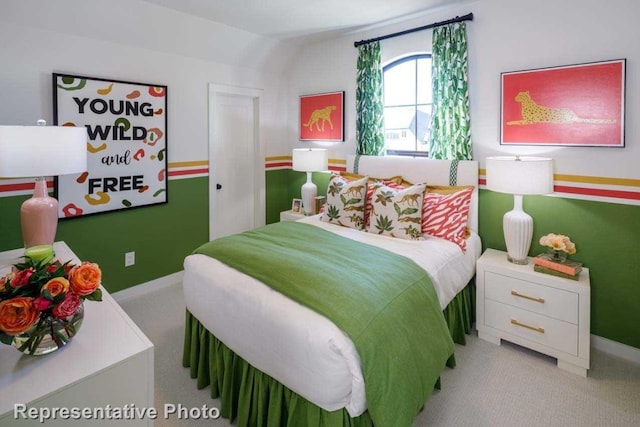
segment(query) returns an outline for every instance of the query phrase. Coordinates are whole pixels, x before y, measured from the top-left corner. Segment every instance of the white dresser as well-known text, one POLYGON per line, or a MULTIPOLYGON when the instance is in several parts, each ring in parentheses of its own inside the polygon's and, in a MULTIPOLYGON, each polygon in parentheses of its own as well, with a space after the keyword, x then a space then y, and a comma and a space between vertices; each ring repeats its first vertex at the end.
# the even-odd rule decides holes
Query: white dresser
MULTIPOLYGON (((31 356, 23 355, 11 346, 0 345, 0 425, 4 427, 32 425, 43 425, 36 421, 14 420, 14 404, 25 404, 29 407, 42 408, 105 408, 108 404, 112 408, 121 408, 133 405, 138 408, 152 408, 154 404, 154 360, 153 345, 115 301, 103 288, 103 302, 84 301, 85 312, 83 323, 76 336, 63 348, 44 356, 31 356)), ((47 426, 153 426, 153 418, 140 418, 129 421, 92 419, 66 420, 60 418, 45 421, 47 426)), ((71 259, 76 263, 80 261, 64 242, 55 242, 54 249, 58 258, 65 261, 71 259)), ((24 249, 0 253, 0 274, 4 274, 8 264, 23 254, 24 249)))
POLYGON ((556 358, 558 367, 586 377, 589 368, 590 350, 590 288, 589 269, 583 268, 577 281, 534 271, 531 258, 528 265, 518 265, 508 262, 506 252, 487 249, 477 262, 476 282, 477 286, 476 326, 480 338, 498 344, 503 339, 529 348, 556 358))

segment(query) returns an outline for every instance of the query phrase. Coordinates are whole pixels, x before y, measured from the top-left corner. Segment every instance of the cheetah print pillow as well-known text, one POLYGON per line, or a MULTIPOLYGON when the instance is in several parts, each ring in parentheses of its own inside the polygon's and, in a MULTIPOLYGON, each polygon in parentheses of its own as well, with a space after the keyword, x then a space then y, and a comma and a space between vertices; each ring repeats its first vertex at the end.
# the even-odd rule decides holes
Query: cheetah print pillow
POLYGON ((368 176, 357 180, 349 181, 345 178, 338 175, 333 175, 330 179, 328 184, 325 209, 321 219, 326 222, 337 224, 343 226, 360 230, 364 229, 364 221, 365 203, 367 192, 367 186, 368 176))
POLYGON ((406 239, 417 240, 422 239, 421 220, 422 222, 422 207, 424 195, 425 184, 418 184, 402 190, 398 190, 381 184, 376 184, 371 201, 372 207, 370 219, 367 231, 379 234, 406 239))

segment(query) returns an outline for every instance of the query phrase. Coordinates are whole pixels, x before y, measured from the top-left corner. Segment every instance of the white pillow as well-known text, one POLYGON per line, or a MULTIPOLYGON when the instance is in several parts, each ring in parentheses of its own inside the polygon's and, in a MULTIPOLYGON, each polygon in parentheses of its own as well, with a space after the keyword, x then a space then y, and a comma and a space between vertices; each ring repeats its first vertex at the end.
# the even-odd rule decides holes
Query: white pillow
POLYGON ((426 184, 417 184, 402 190, 395 189, 381 184, 376 184, 371 201, 372 205, 372 210, 367 231, 374 233, 396 237, 405 239, 416 240, 422 239, 422 229, 421 231, 423 195, 426 184))
POLYGON ((325 209, 322 218, 323 221, 336 224, 347 227, 362 230, 364 227, 364 216, 368 177, 352 181, 350 181, 338 175, 333 175, 329 181, 327 189, 327 197, 325 209))

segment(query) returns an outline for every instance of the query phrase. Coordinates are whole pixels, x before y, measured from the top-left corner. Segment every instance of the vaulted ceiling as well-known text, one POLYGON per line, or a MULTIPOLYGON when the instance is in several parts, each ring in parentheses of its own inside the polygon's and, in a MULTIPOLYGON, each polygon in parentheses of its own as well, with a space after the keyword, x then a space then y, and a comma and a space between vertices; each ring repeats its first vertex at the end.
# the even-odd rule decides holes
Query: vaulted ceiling
POLYGON ((338 31, 352 30, 396 19, 408 18, 451 5, 469 2, 469 0, 145 0, 145 1, 264 36, 284 39, 294 37, 303 37, 338 31))

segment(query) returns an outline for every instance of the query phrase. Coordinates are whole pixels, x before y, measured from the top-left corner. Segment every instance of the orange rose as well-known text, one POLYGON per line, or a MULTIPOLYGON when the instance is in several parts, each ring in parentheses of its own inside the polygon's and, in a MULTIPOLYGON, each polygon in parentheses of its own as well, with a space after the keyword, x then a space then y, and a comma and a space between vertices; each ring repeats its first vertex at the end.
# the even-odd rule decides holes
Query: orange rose
POLYGON ((97 264, 84 261, 79 265, 72 268, 69 272, 70 289, 79 296, 86 296, 94 292, 100 286, 101 276, 101 270, 97 264))
POLYGON ((41 294, 48 298, 52 299, 67 292, 69 290, 70 284, 68 280, 62 277, 57 277, 50 280, 43 286, 41 290, 41 294), (48 291, 49 295, 45 295, 45 291, 48 291))
POLYGON ((0 302, 0 330, 9 335, 17 335, 29 329, 38 319, 39 313, 35 308, 33 304, 33 298, 27 297, 18 297, 0 302))

